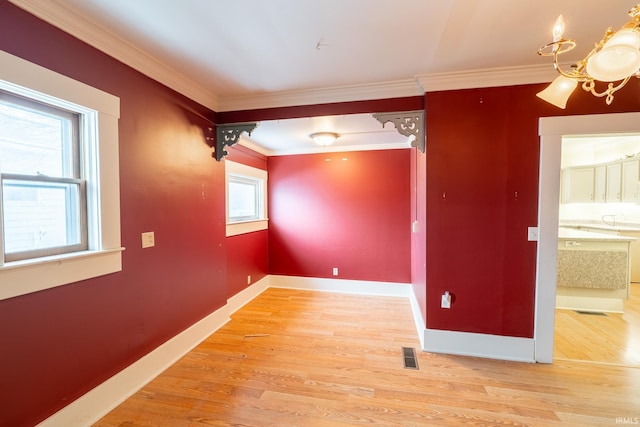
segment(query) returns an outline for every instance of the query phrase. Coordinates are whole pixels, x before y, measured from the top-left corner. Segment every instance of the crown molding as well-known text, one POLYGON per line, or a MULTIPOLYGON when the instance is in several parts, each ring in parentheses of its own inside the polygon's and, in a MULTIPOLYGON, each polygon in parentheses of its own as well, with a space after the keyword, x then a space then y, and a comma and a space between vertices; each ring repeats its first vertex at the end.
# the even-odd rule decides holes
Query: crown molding
POLYGON ((549 82, 559 75, 550 64, 545 64, 530 66, 507 67, 488 69, 478 69, 459 72, 453 72, 415 75, 415 77, 424 92, 491 87, 508 86, 528 84, 549 82))
POLYGON ((529 66, 480 69, 457 72, 419 74, 410 79, 367 84, 350 85, 229 97, 220 97, 202 87, 147 53, 137 48, 116 34, 101 27, 77 11, 58 0, 8 0, 13 4, 94 47, 153 79, 214 111, 219 112, 320 104, 416 96, 422 96, 425 92, 516 85, 549 82, 558 75, 550 64, 529 66))
POLYGON ((302 148, 283 150, 273 150, 267 149, 257 144, 249 138, 243 135, 239 139, 238 144, 257 152, 268 157, 290 155, 315 154, 341 152, 364 151, 399 149, 407 149, 411 148, 411 142, 401 143, 377 144, 344 146, 332 146, 322 147, 302 148))
POLYGON ((117 35, 105 29, 81 14, 76 10, 57 0, 9 0, 9 2, 73 36, 155 80, 199 103, 215 111, 218 109, 218 97, 179 73, 154 57, 132 45, 117 35))
POLYGON ((366 145, 361 145, 333 147, 307 149, 287 150, 278 151, 271 154, 271 156, 298 155, 311 154, 323 154, 348 152, 363 151, 385 150, 402 149, 411 149, 410 144, 388 144, 366 145))
POLYGON ((328 103, 383 99, 424 95, 415 79, 402 80, 368 84, 350 85, 290 91, 285 91, 253 95, 224 98, 220 99, 219 112, 283 107, 288 106, 313 105, 328 103))
POLYGON ((273 151, 259 145, 254 142, 243 135, 241 135, 238 144, 254 151, 265 156, 271 156, 275 153, 273 151))
MULTIPOLYGON (((427 92, 476 88, 508 86, 551 82, 558 74, 550 64, 538 64, 540 65, 495 68, 491 69, 478 69, 459 72, 452 72, 416 75, 413 79, 368 84, 332 87, 297 91, 277 92, 266 94, 235 97, 221 98, 219 105, 220 111, 232 111, 279 107, 296 105, 310 105, 326 103, 381 99, 399 97, 420 96, 427 92)), ((563 64, 564 68, 568 68, 571 64, 563 64)))

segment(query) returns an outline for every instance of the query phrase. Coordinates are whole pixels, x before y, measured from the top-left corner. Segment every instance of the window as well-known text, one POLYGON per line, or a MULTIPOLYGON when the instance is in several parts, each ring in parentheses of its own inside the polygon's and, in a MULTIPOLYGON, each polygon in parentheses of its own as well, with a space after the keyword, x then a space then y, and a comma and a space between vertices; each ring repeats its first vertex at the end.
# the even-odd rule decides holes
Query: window
POLYGON ((118 133, 119 99, 113 96, 4 52, 0 52, 0 300, 121 270, 118 152, 118 133))
POLYGON ((262 210, 263 200, 262 187, 263 183, 261 179, 233 174, 229 174, 228 183, 228 214, 229 222, 233 223, 245 221, 254 221, 263 219, 262 210))
POLYGON ((226 207, 227 236, 267 229, 267 206, 266 202, 267 190, 267 172, 263 170, 226 160, 225 159, 226 175, 226 207))
POLYGON ((87 250, 86 201, 86 180, 81 176, 79 143, 80 133, 80 115, 60 108, 13 95, 0 90, 0 209, 1 214, 0 233, 4 238, 4 261, 13 261, 78 251, 87 250))

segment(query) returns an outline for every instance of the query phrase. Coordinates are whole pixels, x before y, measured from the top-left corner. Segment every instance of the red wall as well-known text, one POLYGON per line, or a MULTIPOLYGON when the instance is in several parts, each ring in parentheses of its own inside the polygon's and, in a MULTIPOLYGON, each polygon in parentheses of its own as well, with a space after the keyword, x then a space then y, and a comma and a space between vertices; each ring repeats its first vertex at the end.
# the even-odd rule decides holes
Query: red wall
POLYGON ((270 273, 280 275, 332 278, 332 267, 339 267, 339 279, 397 282, 410 283, 410 194, 409 171, 410 149, 304 155, 273 157, 269 158, 269 249, 270 273))
POLYGON ((537 224, 537 173, 538 163, 537 122, 528 114, 523 115, 510 89, 486 89, 471 91, 443 92, 427 94, 427 157, 427 328, 532 337, 536 244, 527 241, 527 227, 537 224), (440 296, 447 289, 455 298, 451 310, 440 309, 440 296))
POLYGON ((268 230, 263 230, 230 237, 227 238, 227 275, 228 297, 232 297, 252 284, 265 277, 268 273, 268 230), (247 282, 250 275, 251 283, 247 282))
POLYGON ((122 243, 127 248, 123 253, 123 272, 6 300, 0 301, 0 426, 34 425, 170 338, 226 303, 226 250, 224 220, 224 165, 215 161, 201 131, 211 124, 203 118, 213 113, 9 4, 4 0, 0 4, 0 48, 6 51, 116 95, 121 99, 121 118, 119 123, 122 243), (141 232, 155 231, 156 247, 141 249, 141 232))
MULTIPOLYGON (((227 283, 228 291, 227 296, 231 297, 268 275, 268 230, 260 231, 227 237, 226 241, 227 247, 227 283), (251 275, 251 281, 246 280, 251 275)), ((235 145, 227 149, 228 155, 224 161, 229 160, 267 171, 267 157, 240 145, 235 145)))
POLYGON ((639 83, 634 82, 618 95, 611 106, 579 89, 569 102, 567 110, 559 110, 534 96, 546 85, 537 85, 438 92, 425 94, 427 139, 426 182, 427 243, 426 262, 426 324, 427 328, 522 337, 533 337, 535 290, 536 242, 527 242, 527 227, 537 225, 539 149, 538 124, 540 117, 557 115, 598 114, 640 110, 639 83), (440 295, 447 289, 455 296, 450 310, 440 308, 440 295))
POLYGON ((4 1, 0 3, 0 49, 112 93, 121 98, 120 153, 122 243, 125 248, 122 272, 0 302, 0 400, 0 425, 19 426, 37 423, 225 303, 227 298, 245 287, 247 271, 258 278, 266 272, 263 248, 269 245, 271 273, 331 277, 331 267, 340 267, 340 278, 412 282, 428 328, 531 337, 533 330, 535 243, 526 241, 526 227, 537 224, 538 117, 561 114, 589 114, 640 110, 639 82, 634 78, 608 108, 602 100, 579 91, 563 112, 534 97, 543 85, 437 92, 421 97, 217 114, 219 123, 316 115, 421 109, 426 103, 427 154, 411 158, 411 149, 351 154, 344 164, 339 153, 327 164, 322 156, 293 156, 269 158, 271 197, 271 230, 225 240, 224 207, 224 163, 215 162, 202 134, 215 114, 4 1), (408 163, 416 160, 417 209, 410 208, 412 177, 408 163), (141 250, 140 232, 155 231, 156 247, 141 250), (440 294, 448 289, 456 296, 451 310, 439 309, 440 294), (416 215, 427 227, 410 236, 409 223, 416 215))
POLYGON ((410 178, 411 200, 411 222, 417 221, 418 229, 411 234, 411 280, 413 292, 421 312, 422 319, 426 320, 426 244, 427 238, 426 233, 427 229, 426 224, 426 191, 427 187, 426 172, 426 155, 418 150, 414 148, 411 153, 410 178))

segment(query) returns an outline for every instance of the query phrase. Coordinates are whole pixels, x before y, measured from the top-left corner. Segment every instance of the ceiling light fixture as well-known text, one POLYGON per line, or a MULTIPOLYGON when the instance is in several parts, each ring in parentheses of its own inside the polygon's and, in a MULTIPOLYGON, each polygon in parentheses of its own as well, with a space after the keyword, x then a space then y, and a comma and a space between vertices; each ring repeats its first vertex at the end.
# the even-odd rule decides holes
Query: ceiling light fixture
POLYGON ((309 135, 314 141, 316 143, 321 146, 328 146, 332 144, 339 136, 339 134, 331 132, 317 132, 309 135))
POLYGON ((558 59, 560 55, 573 49, 576 45, 575 40, 563 38, 565 23, 561 14, 556 21, 553 30, 553 41, 547 44, 538 50, 538 54, 542 56, 552 56, 554 67, 560 75, 545 89, 536 95, 542 99, 560 108, 565 108, 567 100, 576 88, 578 83, 582 83, 582 89, 597 97, 606 97, 606 104, 610 106, 614 97, 614 93, 624 87, 631 77, 640 77, 640 3, 629 11, 630 21, 617 31, 608 28, 603 37, 585 58, 573 65, 571 71, 564 71, 560 66, 558 59), (606 83, 606 89, 596 90, 596 82, 606 83))

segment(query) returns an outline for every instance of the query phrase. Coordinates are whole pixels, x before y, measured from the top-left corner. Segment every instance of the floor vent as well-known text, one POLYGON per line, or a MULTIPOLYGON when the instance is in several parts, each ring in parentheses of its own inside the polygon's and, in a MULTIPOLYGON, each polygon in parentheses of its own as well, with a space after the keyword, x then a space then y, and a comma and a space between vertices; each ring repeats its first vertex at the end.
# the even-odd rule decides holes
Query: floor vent
POLYGON ((575 310, 575 312, 579 314, 590 315, 607 316, 607 314, 603 312, 597 312, 587 311, 575 310))
POLYGON ((402 347, 404 366, 405 369, 419 369, 416 356, 415 353, 415 349, 413 348, 406 347, 402 347))

